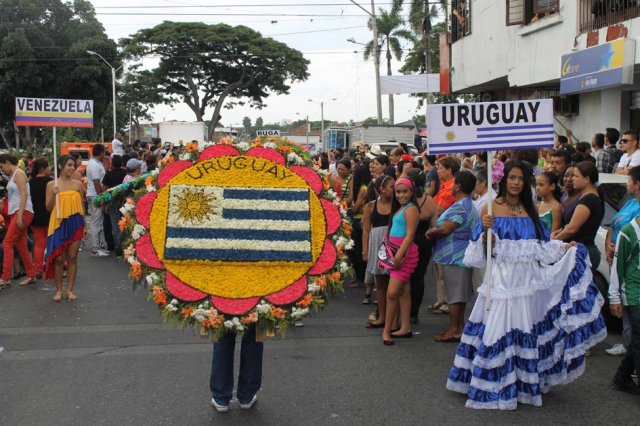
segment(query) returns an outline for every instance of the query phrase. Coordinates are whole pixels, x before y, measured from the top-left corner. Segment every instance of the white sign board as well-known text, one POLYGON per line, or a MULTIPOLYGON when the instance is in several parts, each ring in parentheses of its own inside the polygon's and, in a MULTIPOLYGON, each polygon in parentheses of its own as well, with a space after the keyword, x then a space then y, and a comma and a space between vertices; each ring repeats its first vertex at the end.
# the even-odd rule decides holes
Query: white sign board
POLYGON ((280 130, 257 130, 256 133, 258 137, 265 136, 280 136, 280 130))
POLYGON ((436 154, 523 149, 552 148, 554 141, 553 118, 553 101, 549 99, 505 102, 488 102, 457 104, 436 104, 428 106, 428 154, 436 154))

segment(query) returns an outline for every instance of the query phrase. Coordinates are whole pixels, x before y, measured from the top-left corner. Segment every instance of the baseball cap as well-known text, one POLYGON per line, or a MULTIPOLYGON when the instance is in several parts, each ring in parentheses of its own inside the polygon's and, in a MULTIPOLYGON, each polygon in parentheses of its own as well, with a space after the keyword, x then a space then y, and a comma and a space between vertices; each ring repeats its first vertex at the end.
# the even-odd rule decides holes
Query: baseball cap
POLYGON ((138 168, 142 166, 143 162, 143 161, 133 158, 132 158, 127 161, 126 166, 128 171, 134 171, 138 168))

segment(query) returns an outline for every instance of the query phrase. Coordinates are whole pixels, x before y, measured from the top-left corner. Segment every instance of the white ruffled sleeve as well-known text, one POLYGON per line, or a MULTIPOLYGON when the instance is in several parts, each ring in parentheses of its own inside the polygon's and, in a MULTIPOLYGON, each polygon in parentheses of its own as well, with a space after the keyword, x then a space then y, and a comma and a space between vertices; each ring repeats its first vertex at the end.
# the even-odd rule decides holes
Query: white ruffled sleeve
POLYGON ((470 241, 469 245, 465 251, 463 262, 467 267, 472 268, 486 268, 486 247, 481 238, 479 238, 474 241, 470 241))

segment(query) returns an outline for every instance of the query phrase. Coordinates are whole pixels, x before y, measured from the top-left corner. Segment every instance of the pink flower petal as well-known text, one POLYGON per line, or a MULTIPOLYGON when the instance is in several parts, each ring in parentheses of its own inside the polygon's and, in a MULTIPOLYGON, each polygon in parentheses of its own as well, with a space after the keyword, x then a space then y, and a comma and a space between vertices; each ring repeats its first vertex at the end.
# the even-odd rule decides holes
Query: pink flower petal
POLYGON ((165 281, 166 287, 173 296, 178 299, 187 302, 193 302, 198 301, 204 299, 207 295, 200 291, 189 286, 176 277, 167 271, 165 281))
POLYGON ((293 284, 280 291, 271 294, 265 297, 271 303, 278 305, 284 305, 292 303, 299 299, 304 295, 307 290, 307 280, 306 275, 293 284))
POLYGON ((327 223, 327 230, 326 228, 327 235, 331 235, 338 231, 340 227, 342 218, 340 212, 339 207, 334 204, 330 201, 326 199, 320 199, 323 206, 327 223))
POLYGON ((253 147, 246 152, 245 155, 259 158, 263 158, 271 161, 281 165, 285 165, 285 160, 283 156, 275 150, 273 149, 261 147, 253 147))
POLYGON ((221 157, 226 156, 235 156, 239 155, 238 150, 234 147, 230 145, 214 145, 207 148, 199 155, 198 161, 201 162, 213 158, 221 157))
POLYGON ((336 248, 331 240, 326 239, 323 249, 319 258, 316 263, 308 273, 310 275, 319 275, 328 271, 335 265, 337 254, 336 248))
POLYGON ((316 194, 320 195, 323 190, 323 185, 322 181, 320 177, 314 170, 307 167, 299 166, 294 166, 289 169, 305 180, 316 194))
POLYGON ((256 306, 260 298, 257 297, 245 299, 230 299, 216 296, 212 296, 211 300, 215 308, 224 313, 231 315, 241 315, 246 313, 256 306))
POLYGON ((171 179, 180 173, 188 168, 193 166, 193 163, 189 161, 178 161, 168 165, 162 169, 158 176, 158 184, 160 188, 164 187, 171 179))
POLYGON ((139 260, 146 265, 151 268, 161 270, 159 269, 164 269, 164 265, 159 258, 154 247, 152 243, 150 234, 147 233, 137 240, 136 245, 136 254, 139 260))
POLYGON ((150 216, 153 205, 158 195, 158 192, 150 192, 142 197, 137 201, 136 206, 135 212, 136 220, 143 226, 148 229, 150 228, 150 216))

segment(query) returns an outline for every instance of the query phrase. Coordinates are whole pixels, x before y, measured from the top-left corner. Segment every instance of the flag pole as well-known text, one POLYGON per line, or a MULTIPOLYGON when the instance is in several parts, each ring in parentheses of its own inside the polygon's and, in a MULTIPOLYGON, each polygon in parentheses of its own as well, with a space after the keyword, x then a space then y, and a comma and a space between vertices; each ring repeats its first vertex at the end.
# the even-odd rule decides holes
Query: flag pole
MULTIPOLYGON (((57 153, 57 127, 53 126, 53 165, 55 182, 55 186, 58 187, 58 176, 57 153)), ((59 220, 60 217, 59 196, 58 193, 55 194, 56 216, 59 220)))
MULTIPOLYGON (((485 295, 485 307, 486 311, 489 311, 491 307, 491 297, 492 275, 492 253, 493 233, 491 227, 487 231, 486 241, 487 243, 486 250, 487 262, 486 260, 485 283, 486 292, 485 295)), ((489 194, 487 206, 487 214, 491 216, 493 215, 493 207, 492 209, 493 200, 491 196, 492 186, 492 172, 494 156, 495 155, 494 151, 488 151, 487 160, 487 183, 489 194)))

